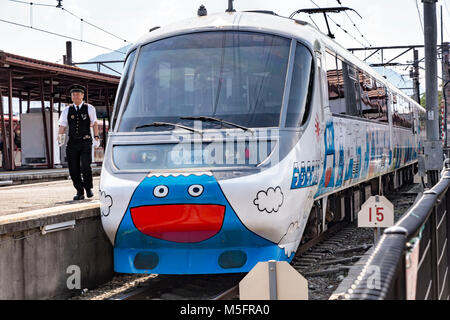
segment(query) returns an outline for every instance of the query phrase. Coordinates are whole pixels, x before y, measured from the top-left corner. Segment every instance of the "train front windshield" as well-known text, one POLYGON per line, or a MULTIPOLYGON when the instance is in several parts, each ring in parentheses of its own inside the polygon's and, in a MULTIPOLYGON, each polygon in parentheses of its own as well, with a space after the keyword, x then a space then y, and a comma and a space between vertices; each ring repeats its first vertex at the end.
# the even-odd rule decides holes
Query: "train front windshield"
MULTIPOLYGON (((221 31, 187 34, 168 38, 147 44, 141 48, 134 75, 130 82, 130 92, 128 100, 123 105, 123 115, 117 131, 124 132, 137 132, 167 130, 169 127, 145 126, 155 122, 167 122, 191 126, 193 120, 179 118, 187 116, 203 116, 219 118, 246 127, 278 127, 283 96, 290 49, 290 39, 272 35, 252 32, 221 31)), ((219 122, 210 121, 202 123, 202 129, 223 127, 219 122)))

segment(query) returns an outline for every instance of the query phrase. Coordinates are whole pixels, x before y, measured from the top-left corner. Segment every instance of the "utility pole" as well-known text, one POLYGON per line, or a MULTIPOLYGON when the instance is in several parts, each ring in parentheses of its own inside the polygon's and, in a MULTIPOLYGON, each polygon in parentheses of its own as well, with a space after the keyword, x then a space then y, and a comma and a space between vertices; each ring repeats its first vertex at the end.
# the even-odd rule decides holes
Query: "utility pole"
POLYGON ((447 151, 448 145, 448 132, 447 127, 448 123, 447 118, 448 113, 447 108, 448 105, 447 100, 448 95, 447 92, 447 88, 450 81, 449 72, 449 65, 450 59, 449 46, 450 44, 447 42, 443 42, 442 47, 442 75, 443 83, 442 88, 444 103, 444 127, 445 137, 444 148, 448 157, 447 151))
POLYGON ((73 65, 72 58, 72 43, 71 41, 67 41, 66 44, 66 62, 65 64, 69 65, 73 65))
POLYGON ((449 60, 449 42, 444 42, 444 38, 443 34, 444 30, 443 15, 443 9, 441 4, 440 8, 441 18, 441 52, 442 74, 442 89, 444 104, 444 117, 443 121, 444 125, 443 131, 444 135, 444 142, 443 144, 444 148, 444 152, 448 157, 448 132, 447 127, 448 123, 447 118, 448 113, 447 108, 447 86, 449 82, 450 78, 448 72, 449 64, 448 66, 449 60))
POLYGON ((439 175, 439 171, 442 167, 443 161, 443 155, 442 144, 439 138, 439 110, 438 99, 437 76, 437 33, 436 4, 437 0, 422 0, 424 7, 424 43, 425 47, 426 91, 427 129, 426 127, 427 139, 424 145, 425 149, 425 169, 427 170, 428 184, 431 186, 438 182, 439 175))
POLYGON ((419 60, 418 62, 419 53, 417 49, 414 49, 413 53, 414 57, 413 68, 413 75, 412 73, 414 92, 415 99, 420 105, 420 91, 419 72, 419 60))

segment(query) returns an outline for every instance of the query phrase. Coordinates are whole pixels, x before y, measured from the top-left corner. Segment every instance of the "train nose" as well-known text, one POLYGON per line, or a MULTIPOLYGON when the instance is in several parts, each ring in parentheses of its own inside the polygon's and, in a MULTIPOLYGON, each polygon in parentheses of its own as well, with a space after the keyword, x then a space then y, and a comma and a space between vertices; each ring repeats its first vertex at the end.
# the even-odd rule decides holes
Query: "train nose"
POLYGON ((199 242, 210 238, 219 232, 223 224, 226 206, 211 204, 165 204, 163 205, 151 205, 135 207, 130 209, 131 216, 134 224, 139 231, 149 236, 163 240, 184 243, 188 243, 199 242))

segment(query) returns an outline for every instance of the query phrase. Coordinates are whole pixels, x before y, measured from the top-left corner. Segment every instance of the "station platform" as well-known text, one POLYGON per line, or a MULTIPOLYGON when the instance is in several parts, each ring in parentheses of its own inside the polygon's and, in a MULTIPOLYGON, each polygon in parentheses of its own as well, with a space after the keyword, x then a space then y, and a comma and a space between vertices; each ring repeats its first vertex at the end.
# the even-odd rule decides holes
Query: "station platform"
MULTIPOLYGON (((93 181, 94 186, 93 189, 94 197, 80 201, 72 201, 73 197, 76 193, 71 180, 64 180, 26 184, 7 186, 0 187, 0 216, 15 214, 39 209, 52 208, 60 206, 82 204, 86 202, 98 202, 99 197, 98 193, 100 176, 94 176, 93 181)), ((41 174, 58 174, 54 172, 41 174)))
POLYGON ((78 201, 71 200, 76 192, 70 180, 62 180, 0 187, 0 255, 8 259, 0 259, 0 300, 47 299, 66 299, 81 292, 73 289, 93 288, 110 280, 113 275, 113 249, 102 228, 98 190, 100 177, 96 175, 93 179, 94 198, 78 201), (75 271, 82 275, 79 288, 68 286, 70 276, 75 271))
MULTIPOLYGON (((0 171, 0 190, 4 190, 1 187, 5 186, 30 183, 60 180, 69 178, 69 172, 68 168, 56 168, 54 169, 32 169, 12 171, 0 171)), ((101 166, 92 166, 92 171, 94 177, 100 175, 101 170, 101 166)))

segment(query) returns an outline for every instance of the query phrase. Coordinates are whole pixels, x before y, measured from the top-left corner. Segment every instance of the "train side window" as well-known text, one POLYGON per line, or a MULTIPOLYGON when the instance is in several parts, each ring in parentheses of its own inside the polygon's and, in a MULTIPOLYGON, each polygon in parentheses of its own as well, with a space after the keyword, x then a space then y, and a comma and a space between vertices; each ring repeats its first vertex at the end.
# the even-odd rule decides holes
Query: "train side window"
POLYGON ((359 78, 360 72, 356 70, 354 70, 355 74, 355 78, 353 80, 354 93, 355 97, 357 111, 357 115, 361 117, 362 117, 362 108, 361 91, 362 89, 359 82, 359 78))
POLYGON ((413 114, 409 104, 408 101, 401 96, 394 94, 393 109, 393 124, 397 126, 407 128, 411 128, 412 126, 412 116, 413 114))
POLYGON ((398 99, 396 94, 394 93, 392 93, 392 122, 394 126, 399 126, 400 124, 400 120, 398 110, 398 99))
POLYGON ((134 58, 136 53, 136 49, 129 54, 129 55, 125 63, 124 68, 124 72, 120 81, 118 89, 116 96, 116 100, 114 104, 113 119, 113 123, 112 123, 110 128, 114 128, 112 127, 115 126, 118 115, 118 114, 123 97, 127 83, 130 73, 131 68, 133 64, 134 58))
POLYGON ((388 122, 388 113, 387 98, 388 96, 386 87, 383 86, 379 84, 377 84, 377 99, 380 106, 381 112, 381 116, 378 120, 378 121, 383 122, 388 122))
POLYGON ((379 108, 377 104, 373 99, 373 94, 375 90, 375 84, 370 76, 369 76, 361 72, 359 74, 359 81, 361 88, 360 92, 362 116, 367 119, 376 119, 379 115, 379 108))
POLYGON ((342 65, 341 69, 342 69, 344 88, 346 99, 345 98, 346 106, 346 114, 354 116, 360 116, 360 100, 361 102, 359 90, 358 72, 355 67, 351 65, 344 61, 338 59, 338 67, 340 67, 339 65, 342 65))
POLYGON ((387 122, 386 96, 384 87, 377 83, 375 79, 361 72, 360 77, 361 93, 361 97, 362 117, 367 119, 374 120, 382 122, 387 122))
POLYGON ((312 87, 313 73, 312 56, 308 49, 304 45, 297 44, 295 52, 295 58, 293 68, 293 72, 289 96, 289 100, 286 118, 286 127, 297 127, 303 125, 307 118, 309 113, 309 103, 312 87))
MULTIPOLYGON (((418 131, 419 136, 421 141, 425 141, 426 139, 426 124, 427 120, 426 113, 424 110, 420 109, 418 109, 418 116, 419 120, 418 131)), ((421 150, 418 151, 421 152, 421 150)))
POLYGON ((413 104, 411 103, 409 103, 410 110, 412 111, 412 115, 411 113, 412 119, 412 130, 413 134, 417 134, 418 132, 417 128, 418 126, 418 117, 417 110, 413 104))
POLYGON ((329 105, 332 113, 337 114, 344 114, 346 113, 344 92, 343 87, 342 68, 338 69, 338 62, 337 57, 333 54, 327 51, 325 59, 326 59, 326 68, 328 88, 329 105))
POLYGON ((409 103, 406 99, 402 97, 401 102, 401 108, 400 113, 402 121, 402 125, 403 127, 411 129, 412 128, 413 118, 413 113, 409 103))

